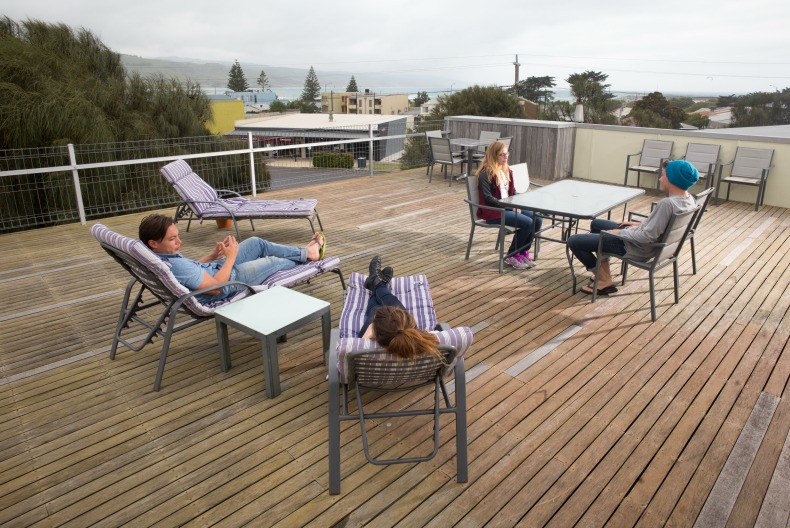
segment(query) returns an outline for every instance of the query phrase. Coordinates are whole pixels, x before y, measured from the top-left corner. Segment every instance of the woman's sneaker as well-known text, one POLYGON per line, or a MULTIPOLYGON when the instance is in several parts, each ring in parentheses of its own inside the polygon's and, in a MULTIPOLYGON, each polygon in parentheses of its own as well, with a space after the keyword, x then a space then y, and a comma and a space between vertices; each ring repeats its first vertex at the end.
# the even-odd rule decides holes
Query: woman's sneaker
POLYGON ((527 266, 517 259, 517 256, 506 257, 503 261, 504 263, 516 269, 527 269, 527 266))
POLYGON ((536 266, 536 263, 530 258, 529 251, 520 254, 514 255, 519 261, 522 264, 527 268, 532 268, 536 266))

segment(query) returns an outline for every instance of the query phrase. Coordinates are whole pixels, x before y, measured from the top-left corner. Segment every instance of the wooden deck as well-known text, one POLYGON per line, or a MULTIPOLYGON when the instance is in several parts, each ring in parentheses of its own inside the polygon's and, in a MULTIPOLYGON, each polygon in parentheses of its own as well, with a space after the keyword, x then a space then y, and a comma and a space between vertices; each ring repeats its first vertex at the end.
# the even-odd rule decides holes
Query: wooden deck
MULTIPOLYGON (((536 269, 497 274, 492 229, 477 233, 471 259, 464 260, 469 224, 463 184, 449 188, 439 177, 429 186, 423 169, 305 187, 298 195, 317 197, 331 255, 340 255, 343 272, 363 271, 376 253, 400 275, 427 273, 440 320, 475 328, 475 343, 466 358, 468 391, 469 483, 455 483, 454 423, 444 416, 439 454, 433 462, 379 467, 365 462, 357 423, 342 424, 342 495, 327 495, 327 391, 318 320, 293 334, 279 348, 283 392, 276 400, 265 397, 259 343, 231 329, 232 370, 221 373, 214 323, 204 323, 174 336, 160 393, 151 391, 162 342, 160 338, 136 354, 122 347, 113 362, 107 355, 127 274, 103 252, 84 226, 72 225, 0 236, 0 525, 7 526, 489 526, 787 526, 790 509, 790 352, 789 348, 790 211, 730 202, 709 209, 697 236, 698 274, 693 276, 687 250, 681 266, 681 304, 672 305, 671 271, 664 272, 657 285, 658 320, 651 324, 646 275, 635 269, 617 294, 593 304, 582 294, 572 295, 563 245, 544 242, 536 269)), ((425 453, 432 426, 423 418, 375 423, 371 447, 390 456, 425 453)), ((256 234, 281 243, 306 243, 310 233, 306 221, 259 222, 256 234)), ((204 223, 183 231, 184 253, 195 257, 228 232, 204 223)), ((326 276, 296 289, 331 302, 334 326, 341 311, 343 293, 335 276, 326 276)), ((110 228, 134 237, 142 213, 102 220, 110 228)), ((629 208, 647 212, 652 197, 647 195, 629 208)), ((271 197, 294 196, 294 189, 271 193, 271 197)), ((402 396, 396 405, 412 405, 414 396, 402 396)))

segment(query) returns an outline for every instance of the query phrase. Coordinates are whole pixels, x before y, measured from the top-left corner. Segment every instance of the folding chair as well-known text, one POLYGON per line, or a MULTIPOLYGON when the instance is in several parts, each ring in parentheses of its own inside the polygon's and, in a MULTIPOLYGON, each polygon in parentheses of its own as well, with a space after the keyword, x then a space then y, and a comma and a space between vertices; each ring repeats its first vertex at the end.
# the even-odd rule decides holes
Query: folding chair
POLYGON ((365 310, 370 293, 364 286, 365 276, 354 272, 349 277, 348 291, 338 327, 332 330, 328 362, 329 436, 328 440, 329 494, 340 494, 340 421, 359 419, 364 453, 369 462, 379 465, 420 462, 432 459, 438 454, 440 418, 442 414, 455 414, 457 481, 462 484, 468 480, 464 355, 471 345, 473 337, 471 329, 466 327, 451 328, 445 324, 437 324, 427 279, 424 275, 394 278, 389 287, 414 317, 420 329, 432 331, 438 337, 444 361, 439 361, 433 356, 425 355, 412 360, 405 360, 388 353, 374 341, 356 337, 364 323, 365 310), (396 458, 376 457, 370 453, 366 421, 370 419, 424 416, 433 416, 433 449, 429 454, 396 458), (386 393, 418 390, 426 385, 434 387, 431 408, 369 412, 364 409, 362 391, 374 391, 386 393), (454 406, 443 378, 450 373, 454 374, 454 406), (348 393, 350 388, 356 388, 356 413, 350 410, 348 393))
POLYGON ((476 227, 498 229, 497 239, 496 243, 495 250, 499 250, 499 273, 503 273, 504 269, 504 262, 505 254, 504 250, 505 236, 516 232, 516 228, 505 224, 505 209, 482 204, 480 198, 479 189, 478 176, 469 174, 465 179, 468 199, 463 200, 468 204, 469 208, 471 225, 465 260, 469 259, 474 233, 476 227), (480 208, 500 212, 500 222, 496 224, 489 224, 484 220, 477 218, 477 210, 480 208))
POLYGON ((136 352, 140 351, 158 335, 164 338, 159 364, 154 385, 154 392, 160 389, 170 342, 173 334, 214 317, 215 309, 275 285, 287 287, 304 282, 327 271, 335 272, 340 277, 341 285, 345 290, 345 283, 339 267, 339 257, 332 257, 319 261, 310 262, 273 274, 261 286, 251 286, 237 281, 233 281, 194 291, 189 290, 178 282, 171 272, 169 267, 142 242, 116 233, 100 223, 96 223, 89 230, 104 250, 132 276, 126 288, 111 346, 110 359, 114 359, 119 343, 136 352), (211 290, 233 284, 243 285, 244 290, 224 299, 206 304, 197 301, 196 296, 211 290), (140 324, 148 333, 134 345, 136 339, 125 337, 131 322, 140 324), (177 313, 186 314, 192 319, 188 322, 175 326, 177 313), (150 314, 160 313, 154 320, 147 319, 143 312, 150 314), (151 307, 154 312, 144 312, 151 307))
POLYGON ((642 172, 658 175, 660 175, 662 162, 667 159, 671 159, 671 153, 673 145, 673 141, 653 140, 644 140, 642 151, 634 154, 629 154, 627 158, 624 181, 624 185, 628 186, 628 180, 629 172, 633 171, 637 173, 637 187, 640 187, 640 177, 642 172), (640 156, 636 165, 631 166, 631 158, 635 156, 640 156))
POLYGON ((315 232, 313 219, 317 220, 321 231, 323 228, 316 207, 317 199, 277 200, 246 199, 234 191, 224 189, 216 190, 199 177, 184 160, 177 160, 162 167, 160 171, 164 178, 171 184, 182 199, 182 203, 178 205, 174 218, 177 222, 181 218, 188 217, 187 232, 194 217, 202 221, 206 219, 232 219, 238 240, 241 240, 237 220, 248 219, 254 232, 254 219, 280 219, 303 218, 308 220, 312 231, 315 232), (234 197, 224 199, 219 193, 234 197))
POLYGON ((718 204, 719 191, 722 182, 727 183, 727 200, 729 200, 731 184, 740 184, 758 187, 755 205, 755 211, 759 211, 759 206, 763 204, 768 173, 773 166, 771 165, 774 149, 765 149, 738 147, 734 160, 720 166, 716 189, 715 205, 718 204), (729 177, 723 177, 723 168, 727 165, 731 166, 729 177))

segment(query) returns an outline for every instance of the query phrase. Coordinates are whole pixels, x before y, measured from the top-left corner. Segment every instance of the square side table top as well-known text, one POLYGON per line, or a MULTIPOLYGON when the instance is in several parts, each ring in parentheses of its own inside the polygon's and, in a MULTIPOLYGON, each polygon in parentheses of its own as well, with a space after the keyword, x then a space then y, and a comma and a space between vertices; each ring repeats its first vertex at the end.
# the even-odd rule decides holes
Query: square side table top
POLYGON ((215 311, 215 317, 221 320, 229 321, 265 335, 270 335, 298 320, 329 307, 328 302, 306 295, 284 287, 276 286, 236 302, 225 305, 215 311))

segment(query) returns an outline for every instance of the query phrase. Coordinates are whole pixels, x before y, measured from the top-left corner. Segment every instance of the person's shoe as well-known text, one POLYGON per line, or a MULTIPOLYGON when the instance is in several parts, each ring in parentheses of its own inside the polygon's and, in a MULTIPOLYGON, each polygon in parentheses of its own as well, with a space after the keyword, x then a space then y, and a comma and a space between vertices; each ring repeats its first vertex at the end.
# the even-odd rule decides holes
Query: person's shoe
POLYGON ((531 259, 529 255, 529 251, 516 255, 516 258, 527 268, 532 268, 536 266, 536 263, 531 259))
POLYGON ((392 280, 394 273, 393 268, 388 266, 383 269, 379 271, 379 278, 382 283, 387 284, 392 280))
POLYGON ((376 282, 380 280, 380 275, 381 257, 377 255, 371 259, 369 266, 369 274, 365 281, 365 288, 372 291, 375 290, 376 282))
POLYGON ((504 264, 508 265, 514 268, 515 269, 527 269, 523 263, 516 258, 516 256, 509 256, 511 257, 507 257, 503 260, 504 264))

